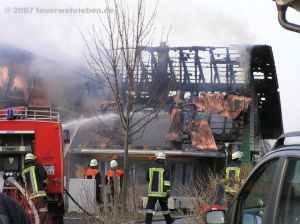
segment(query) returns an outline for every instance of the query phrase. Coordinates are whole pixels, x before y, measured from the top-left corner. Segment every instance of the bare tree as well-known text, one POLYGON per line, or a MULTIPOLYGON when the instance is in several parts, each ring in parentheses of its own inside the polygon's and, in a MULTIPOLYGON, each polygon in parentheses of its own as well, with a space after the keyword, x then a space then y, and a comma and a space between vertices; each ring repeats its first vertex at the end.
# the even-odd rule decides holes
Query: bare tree
MULTIPOLYGON (((124 133, 124 168, 125 172, 124 183, 126 187, 127 178, 126 177, 128 162, 127 163, 129 145, 131 138, 141 136, 144 132, 146 127, 157 115, 161 107, 165 102, 168 97, 170 86, 175 84, 165 75, 164 79, 155 78, 154 74, 147 74, 146 69, 141 63, 141 60, 150 60, 143 55, 143 49, 147 49, 152 41, 152 36, 154 29, 154 20, 156 13, 157 5, 148 17, 145 12, 145 2, 142 0, 137 0, 136 8, 132 9, 122 0, 116 0, 113 2, 114 14, 108 14, 104 20, 100 18, 100 28, 93 27, 91 35, 91 43, 84 34, 83 37, 87 47, 87 52, 86 57, 90 67, 94 73, 100 80, 104 80, 112 92, 117 110, 124 133), (142 71, 144 75, 141 75, 142 71)), ((107 7, 111 7, 109 3, 107 1, 107 7)), ((158 68, 151 68, 152 71, 158 68)))

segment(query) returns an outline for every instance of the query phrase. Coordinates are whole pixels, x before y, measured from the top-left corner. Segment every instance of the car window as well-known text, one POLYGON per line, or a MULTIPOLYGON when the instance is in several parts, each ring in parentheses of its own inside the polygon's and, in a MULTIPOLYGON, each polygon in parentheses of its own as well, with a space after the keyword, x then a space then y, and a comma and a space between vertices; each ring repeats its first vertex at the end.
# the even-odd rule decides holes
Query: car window
POLYGON ((269 161, 264 164, 253 174, 240 194, 238 200, 238 204, 237 208, 238 208, 237 214, 238 222, 236 223, 243 224, 260 224, 264 223, 263 215, 266 209, 269 204, 271 192, 271 188, 275 170, 278 164, 279 159, 275 159, 270 161, 269 161))
POLYGON ((277 223, 284 224, 300 224, 300 159, 292 158, 288 160, 287 170, 285 175, 283 185, 280 196, 279 205, 277 216, 277 223))

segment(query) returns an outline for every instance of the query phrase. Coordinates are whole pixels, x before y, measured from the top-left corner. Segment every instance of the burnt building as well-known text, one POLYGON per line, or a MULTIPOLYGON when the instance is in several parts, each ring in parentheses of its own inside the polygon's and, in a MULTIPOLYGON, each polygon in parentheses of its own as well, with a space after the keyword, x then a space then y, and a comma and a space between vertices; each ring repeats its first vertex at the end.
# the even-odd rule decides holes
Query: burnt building
MULTIPOLYGON (((232 152, 239 150, 244 152, 243 163, 248 164, 254 162, 255 158, 261 156, 268 151, 267 140, 277 138, 283 131, 280 100, 275 64, 271 47, 266 45, 248 46, 211 47, 207 46, 181 47, 169 47, 162 45, 158 47, 141 47, 140 65, 134 81, 135 86, 143 85, 143 93, 139 96, 138 103, 144 106, 146 110, 151 110, 152 105, 159 103, 163 105, 155 120, 148 125, 142 137, 135 139, 131 139, 131 145, 128 153, 130 170, 134 183, 138 183, 143 196, 146 188, 145 169, 150 160, 154 159, 155 151, 164 150, 167 155, 167 163, 171 167, 174 186, 188 184, 195 179, 205 177, 209 170, 216 172, 221 170, 232 152), (225 151, 229 155, 227 159, 225 151)), ((76 164, 76 169, 69 168, 69 177, 81 177, 83 168, 91 158, 97 158, 101 163, 101 170, 107 170, 109 159, 117 159, 122 167, 124 148, 120 145, 109 141, 106 145, 101 147, 84 145, 79 146, 71 145, 68 155, 69 165, 76 164)), ((127 82, 125 75, 122 86, 123 96, 122 102, 126 102, 127 82)))

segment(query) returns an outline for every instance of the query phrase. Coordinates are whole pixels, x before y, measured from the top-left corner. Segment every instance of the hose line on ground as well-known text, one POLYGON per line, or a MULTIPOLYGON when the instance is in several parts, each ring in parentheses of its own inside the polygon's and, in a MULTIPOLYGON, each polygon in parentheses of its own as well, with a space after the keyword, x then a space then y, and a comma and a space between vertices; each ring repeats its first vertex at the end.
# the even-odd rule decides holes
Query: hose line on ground
POLYGON ((70 198, 82 211, 88 215, 88 216, 93 217, 93 216, 82 207, 72 196, 64 187, 64 191, 70 198))

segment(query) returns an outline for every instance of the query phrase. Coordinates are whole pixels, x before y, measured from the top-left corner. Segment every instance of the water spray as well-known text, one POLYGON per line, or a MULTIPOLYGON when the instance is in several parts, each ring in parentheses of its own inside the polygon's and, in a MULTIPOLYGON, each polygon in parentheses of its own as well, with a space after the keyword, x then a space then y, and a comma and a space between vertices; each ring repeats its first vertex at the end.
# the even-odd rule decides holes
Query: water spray
POLYGON ((68 128, 72 128, 70 140, 70 142, 69 144, 65 146, 64 153, 64 157, 65 157, 68 151, 71 146, 74 139, 81 126, 89 123, 92 122, 93 124, 98 120, 104 124, 105 126, 105 122, 109 122, 118 118, 118 117, 119 116, 114 113, 105 113, 107 114, 92 116, 94 117, 84 118, 82 115, 79 119, 73 120, 67 123, 63 124, 63 128, 68 129, 68 128))
POLYGON ((1 171, 0 174, 0 193, 4 192, 3 191, 4 183, 4 179, 3 175, 4 177, 4 172, 1 171))
POLYGON ((64 153, 64 157, 65 157, 74 139, 74 138, 76 135, 81 125, 81 122, 82 118, 81 116, 79 120, 75 120, 75 123, 73 124, 76 124, 75 129, 74 127, 73 133, 72 133, 70 138, 70 142, 69 144, 65 146, 64 153))

